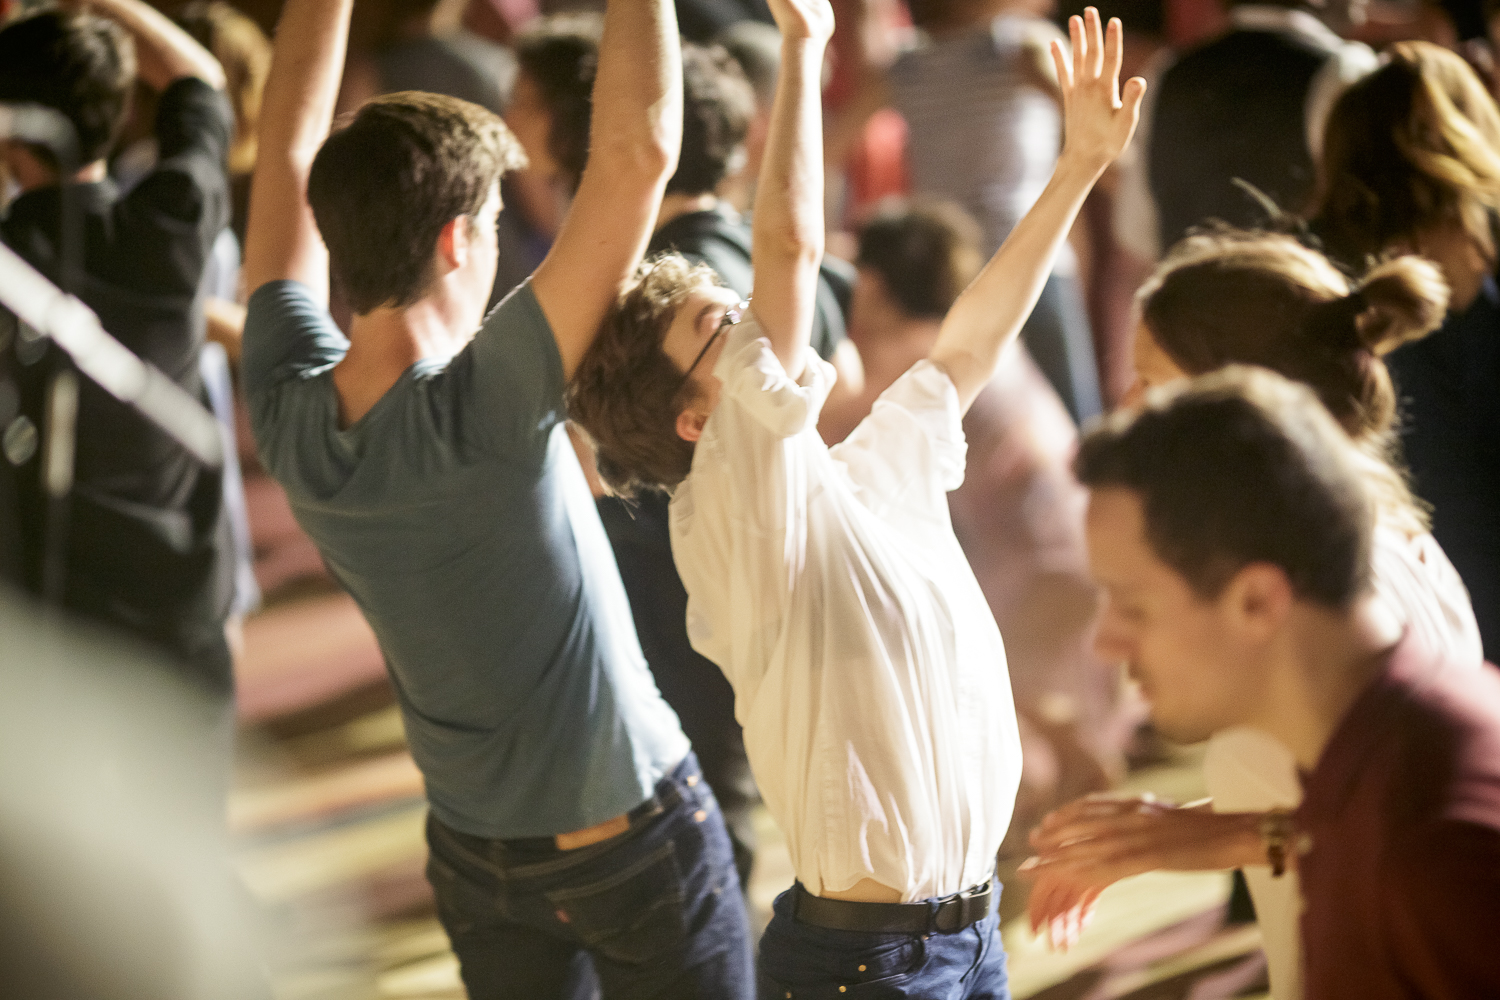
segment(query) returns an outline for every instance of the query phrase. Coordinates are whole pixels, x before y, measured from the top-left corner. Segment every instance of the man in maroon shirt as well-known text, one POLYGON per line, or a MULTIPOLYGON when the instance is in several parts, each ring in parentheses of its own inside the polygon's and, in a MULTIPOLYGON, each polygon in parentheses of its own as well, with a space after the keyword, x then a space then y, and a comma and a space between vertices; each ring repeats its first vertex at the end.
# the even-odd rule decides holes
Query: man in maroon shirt
POLYGON ((1258 726, 1288 746, 1304 772, 1305 800, 1295 816, 1248 817, 1244 837, 1256 838, 1273 870, 1292 864, 1300 870, 1305 902, 1303 929, 1307 997, 1410 998, 1500 997, 1500 674, 1450 662, 1407 635, 1374 598, 1370 567, 1374 509, 1359 455, 1310 392, 1268 372, 1239 367, 1153 393, 1139 412, 1118 414, 1085 438, 1077 462, 1079 479, 1092 490, 1087 525, 1092 573, 1109 594, 1097 641, 1102 655, 1125 662, 1151 701, 1155 724, 1171 739, 1193 743, 1229 726, 1258 726))

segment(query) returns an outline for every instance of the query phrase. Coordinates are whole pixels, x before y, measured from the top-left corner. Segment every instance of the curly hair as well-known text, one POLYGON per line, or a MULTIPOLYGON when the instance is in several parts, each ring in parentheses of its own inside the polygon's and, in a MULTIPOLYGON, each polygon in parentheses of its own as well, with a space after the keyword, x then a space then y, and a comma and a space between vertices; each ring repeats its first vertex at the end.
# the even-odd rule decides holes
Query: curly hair
POLYGON ((705 265, 695 265, 676 253, 668 253, 643 262, 608 313, 596 339, 579 364, 569 388, 568 402, 571 419, 591 438, 601 478, 614 494, 631 497, 641 488, 673 488, 690 472, 695 445, 679 436, 676 429, 678 415, 699 396, 696 386, 663 350, 663 340, 681 307, 696 288, 722 283, 715 272, 705 265))

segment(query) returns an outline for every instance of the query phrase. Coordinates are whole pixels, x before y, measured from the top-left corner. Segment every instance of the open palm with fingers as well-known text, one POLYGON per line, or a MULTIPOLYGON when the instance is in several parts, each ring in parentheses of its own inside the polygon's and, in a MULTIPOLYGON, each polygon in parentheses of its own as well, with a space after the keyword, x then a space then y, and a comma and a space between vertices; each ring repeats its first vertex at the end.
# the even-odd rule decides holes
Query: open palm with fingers
POLYGON ((829 0, 769 0, 769 5, 775 20, 784 38, 803 38, 825 41, 831 38, 834 28, 834 13, 829 0))
POLYGON ((1052 43, 1052 53, 1063 97, 1065 130, 1063 157, 1100 171, 1118 157, 1128 145, 1138 122, 1147 83, 1139 77, 1131 78, 1121 90, 1119 79, 1123 54, 1123 28, 1118 18, 1112 18, 1104 31, 1097 9, 1089 6, 1082 15, 1069 18, 1071 57, 1058 40, 1052 43))

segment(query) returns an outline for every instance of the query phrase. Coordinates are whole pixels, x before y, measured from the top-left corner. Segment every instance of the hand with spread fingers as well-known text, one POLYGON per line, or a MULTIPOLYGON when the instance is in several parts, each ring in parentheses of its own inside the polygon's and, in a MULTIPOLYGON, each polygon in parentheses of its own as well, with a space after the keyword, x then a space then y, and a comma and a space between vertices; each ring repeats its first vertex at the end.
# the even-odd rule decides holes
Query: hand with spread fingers
POLYGON ((1156 870, 1196 871, 1229 869, 1267 861, 1258 813, 1213 813, 1206 804, 1179 807, 1148 796, 1126 797, 1089 796, 1049 814, 1029 837, 1037 854, 1022 865, 1021 874, 1033 883, 1028 909, 1033 932, 1045 929, 1054 948, 1072 944, 1102 890, 1123 878, 1156 870))
POLYGON ((1051 50, 1063 98, 1065 138, 1062 159, 1070 159, 1101 172, 1127 148, 1138 122, 1147 83, 1140 77, 1130 78, 1121 91, 1119 79, 1123 55, 1123 29, 1119 18, 1112 18, 1104 32, 1097 9, 1089 6, 1082 15, 1069 18, 1071 58, 1058 40, 1052 43, 1051 50))
POLYGON ((769 5, 776 23, 784 39, 803 38, 826 42, 832 35, 834 28, 834 12, 829 0, 769 0, 769 5))

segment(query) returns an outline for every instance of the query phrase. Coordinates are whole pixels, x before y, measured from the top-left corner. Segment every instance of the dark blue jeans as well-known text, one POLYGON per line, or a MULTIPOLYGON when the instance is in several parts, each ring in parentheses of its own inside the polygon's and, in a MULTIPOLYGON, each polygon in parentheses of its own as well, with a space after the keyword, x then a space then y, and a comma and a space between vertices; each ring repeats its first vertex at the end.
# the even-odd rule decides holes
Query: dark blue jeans
POLYGON ((760 1000, 918 1000, 1010 1000, 1005 956, 995 912, 963 930, 949 934, 869 933, 833 930, 799 922, 792 916, 792 892, 788 890, 776 898, 773 917, 761 941, 758 974, 760 1000))
POLYGON ((439 916, 460 961, 462 977, 471 999, 583 1000, 601 995, 609 1000, 753 997, 753 962, 749 930, 728 837, 717 805, 692 754, 656 787, 660 813, 634 821, 628 832, 589 847, 559 852, 545 840, 535 843, 487 840, 458 833, 429 816, 427 833, 431 853, 427 872, 437 897, 439 916))

